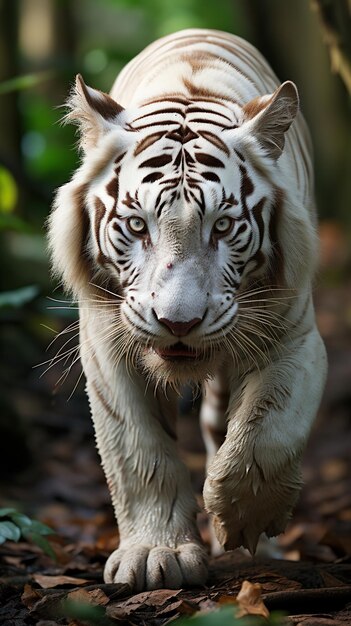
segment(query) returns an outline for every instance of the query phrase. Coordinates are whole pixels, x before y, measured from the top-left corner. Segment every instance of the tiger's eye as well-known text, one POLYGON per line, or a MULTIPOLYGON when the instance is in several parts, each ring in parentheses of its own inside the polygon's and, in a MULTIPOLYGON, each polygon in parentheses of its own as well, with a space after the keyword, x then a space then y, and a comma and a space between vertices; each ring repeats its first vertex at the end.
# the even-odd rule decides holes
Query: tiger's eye
POLYGON ((147 232, 147 227, 146 223, 142 218, 138 217, 131 217, 127 219, 127 225, 130 231, 131 232, 137 235, 141 235, 147 232))
POLYGON ((233 223, 233 222, 232 218, 225 216, 226 217, 219 218, 215 223, 213 229, 213 233, 218 236, 223 236, 229 233, 232 227, 233 223))

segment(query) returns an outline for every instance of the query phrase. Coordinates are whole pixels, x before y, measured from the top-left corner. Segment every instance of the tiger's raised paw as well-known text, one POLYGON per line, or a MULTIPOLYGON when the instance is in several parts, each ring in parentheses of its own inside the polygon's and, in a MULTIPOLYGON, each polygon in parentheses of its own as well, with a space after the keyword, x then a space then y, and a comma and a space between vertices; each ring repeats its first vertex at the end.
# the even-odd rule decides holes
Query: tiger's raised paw
POLYGON ((104 582, 109 583, 128 583, 133 592, 163 588, 176 589, 186 586, 194 586, 203 585, 206 581, 208 573, 207 562, 208 558, 204 548, 196 543, 185 543, 174 549, 164 546, 157 546, 153 547, 145 545, 137 544, 115 550, 107 560, 104 572, 104 582))
POLYGON ((294 460, 282 467, 279 475, 271 474, 270 480, 261 479, 259 473, 255 471, 254 465, 245 475, 237 475, 233 472, 226 475, 208 476, 205 482, 203 495, 207 511, 211 514, 214 531, 219 543, 227 550, 231 550, 241 546, 248 549, 253 556, 260 536, 263 532, 269 537, 275 536, 283 532, 296 502, 301 485, 298 461, 294 460))

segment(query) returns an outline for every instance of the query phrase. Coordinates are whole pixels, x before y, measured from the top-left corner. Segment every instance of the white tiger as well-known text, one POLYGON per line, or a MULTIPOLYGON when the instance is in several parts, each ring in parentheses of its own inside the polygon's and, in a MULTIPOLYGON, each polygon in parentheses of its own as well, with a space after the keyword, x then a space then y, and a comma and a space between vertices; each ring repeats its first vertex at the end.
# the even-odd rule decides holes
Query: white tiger
POLYGON ((104 575, 106 582, 128 582, 134 590, 202 584, 207 578, 207 557, 196 526, 197 506, 186 468, 178 456, 175 441, 176 393, 184 383, 204 384, 201 424, 208 453, 208 474, 204 488, 204 505, 212 517, 219 542, 227 549, 242 545, 254 553, 259 534, 275 535, 283 531, 299 493, 301 455, 320 401, 326 374, 325 348, 316 327, 310 287, 318 258, 310 140, 299 106, 297 90, 293 82, 280 83, 258 51, 239 37, 212 30, 186 30, 158 40, 129 63, 118 77, 109 96, 86 86, 79 75, 69 102, 68 120, 79 125, 84 159, 71 181, 60 189, 48 225, 53 268, 80 303, 80 350, 99 450, 119 525, 120 544, 107 561, 104 575))

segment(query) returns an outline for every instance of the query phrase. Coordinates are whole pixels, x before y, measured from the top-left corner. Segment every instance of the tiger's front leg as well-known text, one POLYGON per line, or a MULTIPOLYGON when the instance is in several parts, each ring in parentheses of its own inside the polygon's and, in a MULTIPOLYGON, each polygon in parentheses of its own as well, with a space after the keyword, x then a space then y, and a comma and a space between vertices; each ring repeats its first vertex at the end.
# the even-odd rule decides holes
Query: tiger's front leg
POLYGON ((97 348, 92 356, 90 351, 85 348, 88 344, 82 331, 82 358, 87 379, 87 388, 96 434, 96 438, 119 527, 120 541, 118 549, 113 552, 106 563, 104 574, 105 582, 128 583, 134 591, 161 588, 179 588, 183 586, 203 584, 207 577, 207 555, 201 543, 196 525, 197 506, 190 484, 188 470, 178 458, 174 439, 165 430, 162 424, 161 408, 152 390, 145 391, 145 384, 141 376, 127 371, 125 364, 122 360, 111 376, 111 364, 106 355, 97 348))
POLYGON ((269 536, 277 535, 283 531, 296 501, 301 485, 300 465, 302 452, 321 399, 326 373, 326 359, 324 346, 316 328, 289 344, 280 357, 263 370, 250 373, 245 377, 239 390, 233 391, 229 404, 227 437, 210 464, 204 490, 205 507, 214 517, 214 526, 219 542, 229 550, 242 545, 254 553, 260 533, 264 532, 269 536))

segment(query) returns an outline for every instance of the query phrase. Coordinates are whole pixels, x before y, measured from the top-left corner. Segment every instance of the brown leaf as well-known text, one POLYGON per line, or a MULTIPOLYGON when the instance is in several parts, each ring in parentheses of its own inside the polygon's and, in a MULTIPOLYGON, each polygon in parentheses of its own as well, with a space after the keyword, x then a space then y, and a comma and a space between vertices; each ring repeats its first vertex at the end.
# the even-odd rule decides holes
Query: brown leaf
POLYGON ((108 606, 107 611, 108 616, 112 618, 119 619, 128 616, 135 611, 139 610, 143 607, 147 606, 156 607, 164 606, 167 601, 176 596, 182 591, 180 590, 159 589, 161 590, 148 591, 142 592, 133 596, 122 602, 112 603, 108 606))
POLYGON ((251 583, 248 581, 243 581, 242 586, 236 598, 236 602, 239 610, 238 613, 238 618, 247 615, 259 615, 266 618, 269 618, 269 612, 262 600, 261 595, 261 585, 258 583, 251 583))
POLYGON ((160 589, 150 593, 152 594, 146 602, 149 606, 161 606, 165 604, 168 600, 180 594, 181 590, 160 589))
POLYGON ((26 583, 21 598, 22 603, 29 609, 41 598, 41 594, 30 585, 31 584, 26 583))
POLYGON ((157 616, 165 615, 164 616, 168 615, 173 612, 182 615, 193 615, 196 611, 194 605, 187 601, 182 599, 178 599, 167 606, 157 613, 157 616))
POLYGON ((10 556, 6 556, 6 555, 2 557, 4 562, 9 564, 20 569, 25 569, 25 565, 23 564, 22 559, 21 557, 10 556))
POLYGON ((104 606, 110 601, 108 596, 100 589, 98 588, 88 591, 83 588, 74 590, 68 593, 67 598, 73 601, 88 604, 104 606))
POLYGON ((218 599, 218 603, 221 605, 231 604, 235 603, 235 596, 231 595, 221 595, 218 599))
POLYGON ((91 582, 86 579, 60 575, 58 576, 43 575, 39 574, 34 574, 33 578, 42 588, 46 589, 66 585, 76 586, 91 582))
POLYGON ((161 606, 165 604, 168 600, 178 595, 182 590, 158 589, 160 590, 148 591, 142 592, 138 594, 133 596, 127 600, 123 603, 127 606, 136 604, 140 605, 155 606, 161 606))
POLYGON ((30 615, 33 617, 41 617, 46 618, 53 615, 58 615, 60 609, 60 605, 61 601, 65 596, 66 592, 60 591, 51 591, 46 590, 44 595, 40 594, 40 598, 30 607, 30 615))

